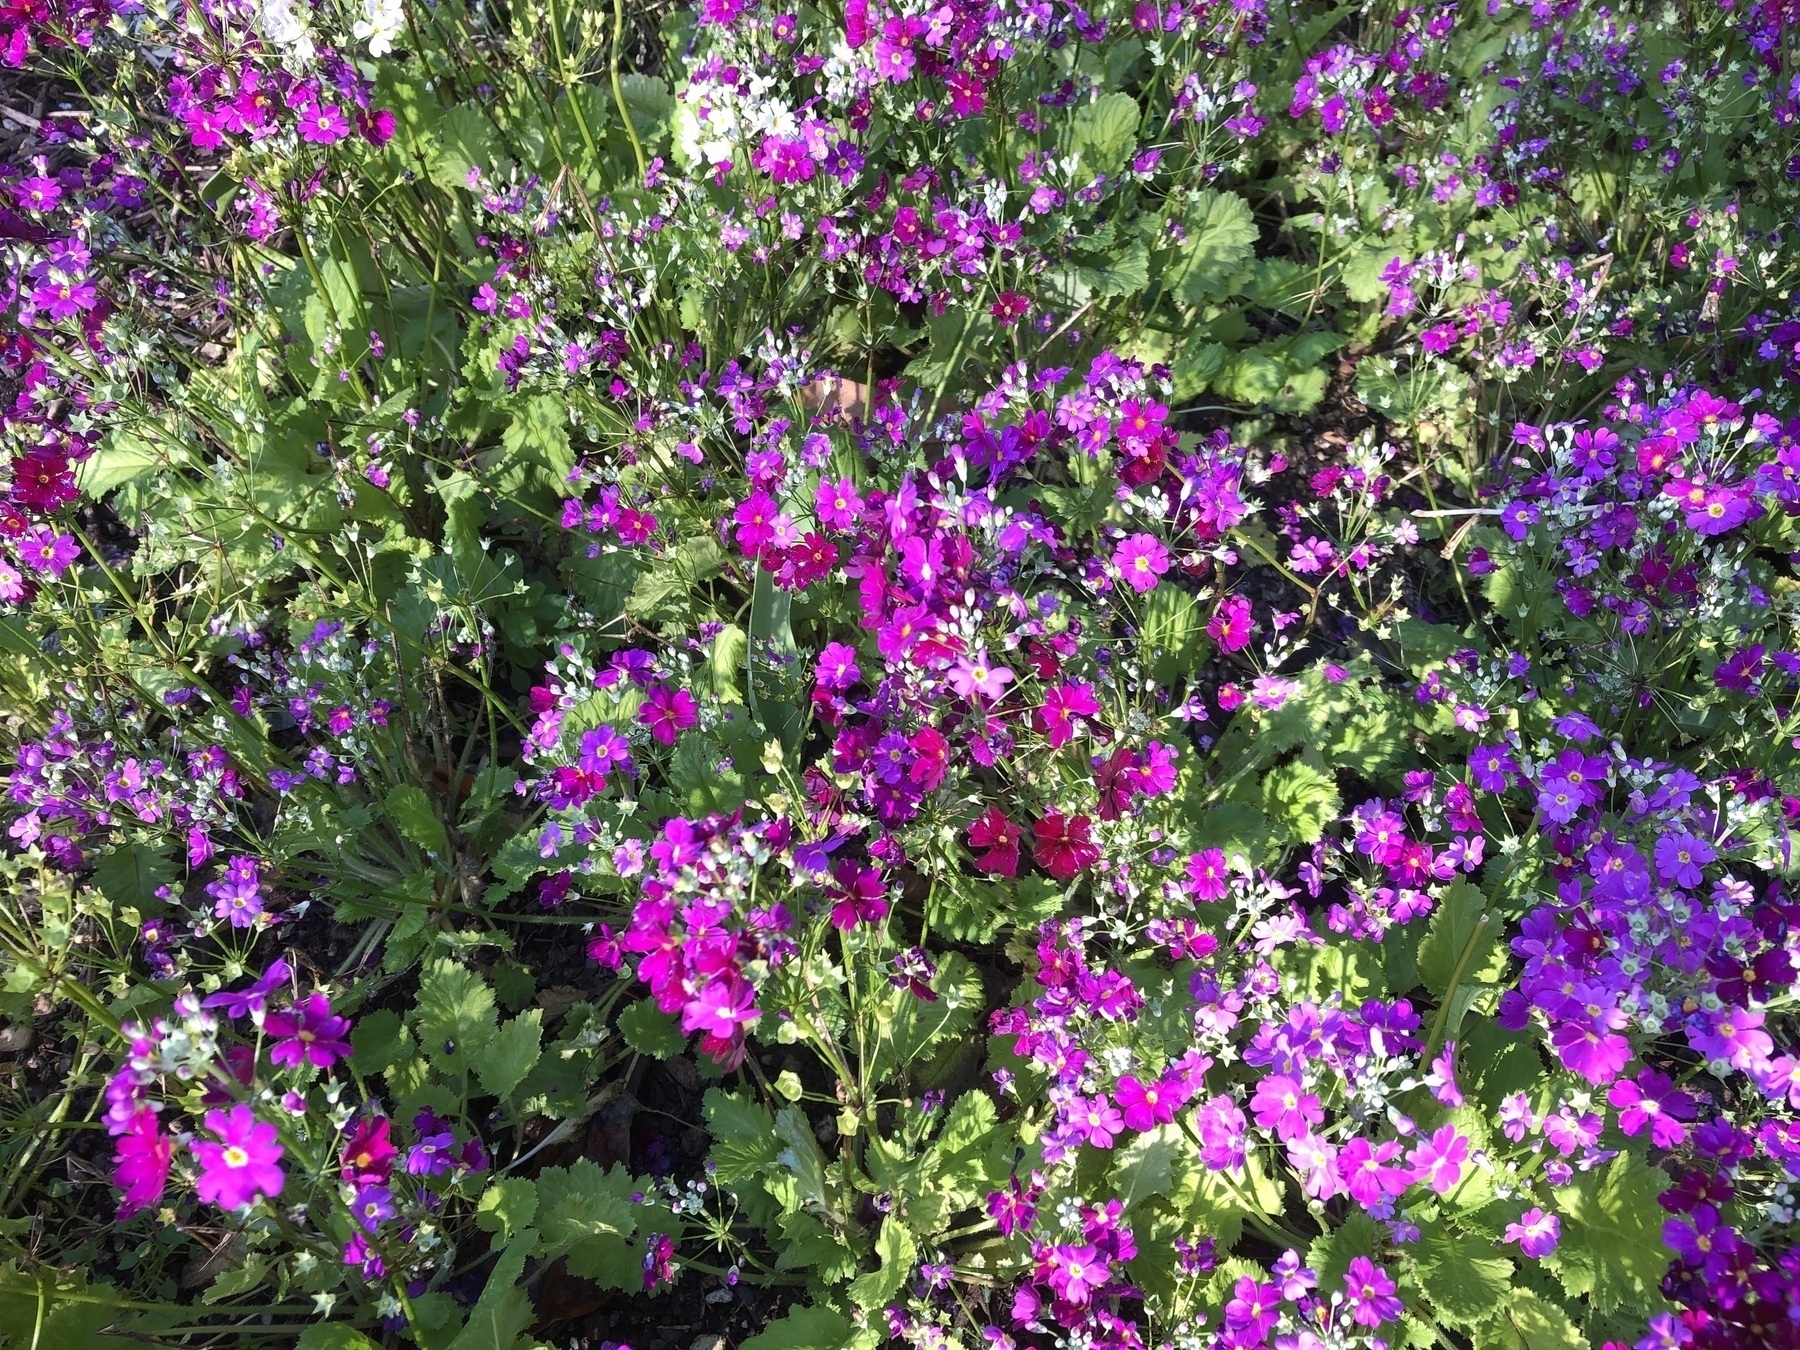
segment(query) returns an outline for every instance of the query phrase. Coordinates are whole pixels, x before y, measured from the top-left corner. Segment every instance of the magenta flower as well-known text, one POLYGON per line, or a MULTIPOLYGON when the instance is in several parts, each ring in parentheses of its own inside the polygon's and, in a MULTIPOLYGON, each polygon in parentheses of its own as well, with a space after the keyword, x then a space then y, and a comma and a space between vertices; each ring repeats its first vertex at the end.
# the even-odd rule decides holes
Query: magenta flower
POLYGON ((1115 1093, 1117 1102, 1123 1113, 1123 1120, 1126 1127, 1136 1131, 1147 1131, 1161 1124, 1172 1123, 1179 1099, 1179 1094, 1159 1080, 1145 1084, 1133 1075, 1124 1075, 1118 1082, 1115 1093))
POLYGON ((1161 541, 1149 533, 1138 533, 1130 536, 1119 543, 1113 555, 1113 563, 1119 570, 1124 580, 1135 592, 1142 594, 1153 590, 1171 565, 1167 550, 1161 541))
POLYGON ((1250 602, 1243 597, 1234 595, 1227 598, 1209 621, 1207 628, 1208 635, 1226 652, 1236 652, 1246 646, 1250 640, 1252 623, 1250 602))
POLYGON ((330 145, 347 137, 350 131, 349 123, 338 106, 315 103, 300 110, 296 125, 300 138, 306 142, 322 145, 330 145))
POLYGON ((121 1221, 157 1203, 164 1193, 172 1159, 174 1140, 161 1132, 155 1111, 145 1105, 134 1112, 123 1134, 118 1138, 115 1148, 114 1183, 124 1193, 116 1217, 121 1221))
POLYGON ((1067 1117, 1074 1130, 1085 1135, 1087 1143, 1097 1148, 1110 1149, 1116 1137, 1125 1127, 1123 1115, 1111 1102, 1104 1092, 1090 1098, 1075 1098, 1067 1117))
POLYGON ((1015 678, 1013 672, 1006 667, 993 664, 989 661, 985 648, 980 648, 974 655, 961 657, 948 673, 948 680, 958 695, 964 698, 972 698, 977 694, 988 699, 998 699, 1004 692, 1005 685, 1015 678))
POLYGON ((18 542, 16 546, 19 562, 34 571, 59 577, 79 558, 80 548, 73 536, 58 534, 48 527, 41 526, 28 531, 18 542))
POLYGON ((761 1014, 754 1008, 755 988, 740 975, 730 974, 713 979, 682 1006, 682 1025, 684 1033, 691 1034, 697 1031, 720 1040, 734 1039, 741 1026, 755 1022, 761 1014))
POLYGON ((1076 1306, 1086 1305, 1095 1291, 1105 1285, 1111 1277, 1110 1264, 1091 1243, 1079 1246, 1065 1245, 1052 1248, 1048 1257, 1048 1268, 1041 1277, 1061 1302, 1076 1306))
POLYGON ((275 1126, 258 1120, 249 1105, 234 1105, 229 1114, 214 1109, 205 1116, 205 1128, 218 1137, 218 1142, 197 1139, 190 1147, 201 1169, 196 1188, 200 1200, 231 1210, 253 1204, 259 1197, 279 1195, 285 1179, 280 1163, 283 1153, 275 1126))
POLYGON ((673 745, 680 732, 695 725, 698 719, 696 702, 686 689, 674 689, 665 685, 656 685, 650 690, 645 702, 638 710, 639 720, 648 727, 655 740, 664 745, 673 745))
POLYGON ((1560 1221, 1556 1215, 1546 1213, 1540 1208, 1534 1207, 1525 1211, 1518 1222, 1509 1224, 1502 1241, 1518 1244, 1523 1255, 1535 1260, 1546 1256, 1556 1249, 1560 1239, 1560 1221))
POLYGON ((1310 1127, 1324 1122, 1324 1112, 1317 1096, 1307 1092, 1299 1079, 1289 1075, 1276 1074, 1264 1079, 1258 1084, 1251 1103, 1252 1111, 1258 1125, 1274 1132, 1282 1142, 1291 1142, 1311 1133, 1310 1127))
POLYGON ((1614 1083, 1607 1096, 1608 1104, 1620 1109, 1619 1126, 1626 1135, 1635 1136, 1649 1129, 1653 1145, 1663 1148, 1674 1148, 1685 1140, 1687 1132, 1681 1120, 1692 1119, 1695 1111, 1695 1100, 1689 1093, 1676 1088, 1669 1076, 1647 1068, 1640 1071, 1635 1081, 1623 1080, 1614 1083))
POLYGON ((350 1054, 350 1048, 344 1037, 351 1027, 348 1020, 332 1014, 326 996, 316 990, 302 1002, 283 1012, 272 1014, 266 1018, 265 1031, 275 1043, 270 1050, 270 1060, 277 1065, 297 1068, 307 1062, 326 1069, 350 1054))
POLYGON ((1461 1177, 1464 1164, 1469 1157, 1469 1141, 1452 1125, 1447 1124, 1438 1129, 1429 1140, 1422 1142, 1407 1154, 1407 1161, 1413 1169, 1415 1182, 1427 1185, 1438 1194, 1445 1194, 1454 1189, 1461 1177))
POLYGON ((1216 901, 1224 899, 1228 891, 1229 879, 1224 852, 1219 848, 1208 848, 1190 856, 1186 870, 1189 889, 1196 899, 1204 901, 1216 901))

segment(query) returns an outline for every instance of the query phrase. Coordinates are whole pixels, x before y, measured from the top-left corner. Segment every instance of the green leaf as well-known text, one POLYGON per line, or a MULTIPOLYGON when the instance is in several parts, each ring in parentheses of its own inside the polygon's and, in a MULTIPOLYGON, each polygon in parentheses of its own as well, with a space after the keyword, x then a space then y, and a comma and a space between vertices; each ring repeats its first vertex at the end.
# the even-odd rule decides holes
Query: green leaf
POLYGON ((402 835, 411 842, 441 856, 449 853, 447 835, 444 826, 433 811, 430 799, 423 789, 411 784, 400 784, 388 793, 385 803, 388 814, 402 835))
POLYGON ((714 1088, 705 1093, 703 1107, 708 1129, 715 1141, 708 1158, 714 1163, 718 1182, 728 1187, 747 1181, 753 1181, 774 1164, 780 1146, 774 1134, 774 1118, 767 1108, 749 1098, 714 1088))
POLYGON ((484 1189, 478 1203, 475 1221, 478 1227, 487 1232, 500 1234, 510 1239, 529 1227, 535 1218, 538 1205, 538 1192, 533 1181, 521 1177, 504 1177, 490 1182, 484 1189))
POLYGON ((1417 959, 1418 970, 1425 987, 1441 1000, 1447 995, 1460 966, 1465 980, 1480 970, 1496 938, 1498 926, 1486 912, 1486 898, 1478 888, 1458 880, 1449 886, 1431 917, 1426 935, 1420 946, 1417 959))
POLYGON ((1182 222, 1188 235, 1170 269, 1167 284, 1182 303, 1196 307, 1221 296, 1252 257, 1259 233, 1249 205, 1234 193, 1205 189, 1191 196, 1182 222))
POLYGON ((1072 119, 1070 148, 1080 157, 1083 168, 1095 174, 1115 175, 1125 167, 1135 146, 1140 113, 1137 103, 1127 94, 1114 92, 1078 109, 1072 119))
POLYGON ((521 1280, 526 1259, 538 1236, 528 1230, 514 1238, 506 1247, 489 1275, 483 1291, 464 1328, 449 1345, 448 1350, 513 1350, 520 1345, 520 1334, 533 1322, 534 1314, 530 1298, 521 1280))
POLYGON ((1594 1265, 1594 1282, 1588 1296, 1596 1310, 1606 1311, 1626 1305, 1647 1313, 1661 1306, 1660 1283, 1672 1254, 1662 1241, 1663 1212, 1656 1201, 1666 1178, 1633 1154, 1621 1154, 1602 1172, 1580 1173, 1570 1185, 1555 1189, 1558 1209, 1566 1222, 1565 1243, 1586 1254, 1594 1265))
POLYGON ((681 1033, 679 1017, 662 1012, 652 999, 647 998, 633 1003, 618 1016, 618 1028, 626 1043, 633 1051, 660 1059, 667 1059, 679 1054, 686 1048, 687 1038, 681 1033))
POLYGON ((1441 1228, 1428 1228, 1412 1252, 1420 1283, 1440 1320, 1454 1326, 1469 1327, 1486 1320, 1507 1300, 1514 1268, 1512 1261, 1493 1255, 1493 1241, 1478 1235, 1453 1234, 1441 1228))
POLYGON ((872 1309, 883 1306, 896 1295, 912 1272, 917 1253, 913 1235, 895 1214, 885 1216, 875 1244, 875 1252, 881 1259, 881 1269, 860 1276, 849 1285, 848 1295, 859 1306, 872 1309))
POLYGON ((297 1350, 376 1350, 376 1344, 358 1330, 344 1325, 315 1325, 303 1331, 297 1343, 297 1350))
POLYGON ((469 1053, 469 1060, 484 1090, 504 1100, 525 1078, 537 1061, 541 1052, 541 1009, 533 1008, 500 1025, 492 1036, 476 1045, 469 1053))
POLYGON ((507 428, 501 437, 508 454, 522 456, 548 470, 559 484, 565 481, 574 466, 574 454, 567 428, 567 415, 563 401, 549 395, 537 395, 525 401, 524 409, 507 428))
POLYGON ((399 1014, 388 1010, 378 1010, 359 1016, 351 1035, 352 1052, 351 1063, 358 1072, 367 1075, 378 1074, 411 1057, 414 1047, 411 1035, 402 1024, 399 1014))
POLYGON ((810 1123, 797 1106, 790 1105, 782 1108, 775 1116, 774 1131, 780 1147, 775 1160, 793 1173, 799 1184, 801 1198, 808 1203, 823 1205, 826 1200, 825 1161, 810 1123))
POLYGON ((1379 1237, 1375 1220, 1359 1208, 1350 1212, 1345 1222, 1311 1244, 1307 1256, 1307 1265, 1316 1272, 1322 1288, 1340 1288, 1351 1260, 1358 1256, 1372 1256, 1377 1248, 1379 1237))
POLYGON ((537 1180, 542 1238, 550 1250, 570 1249, 584 1240, 598 1236, 629 1237, 636 1229, 636 1217, 630 1199, 635 1184, 627 1169, 617 1164, 604 1172, 594 1161, 583 1157, 567 1168, 553 1167, 542 1169, 537 1180))
POLYGON ((1333 776, 1300 758, 1268 771, 1262 783, 1260 806, 1264 814, 1283 829, 1292 838, 1306 844, 1316 844, 1323 834, 1325 827, 1341 813, 1342 805, 1333 776))
POLYGON ((1588 1343, 1563 1308, 1527 1289, 1512 1287, 1475 1334, 1475 1350, 1588 1350, 1588 1343))
POLYGON ((158 888, 172 885, 175 880, 175 868, 170 859, 145 844, 134 844, 117 848, 101 856, 95 866, 94 883, 114 905, 134 907, 144 912, 160 912, 168 903, 154 894, 158 888))
POLYGON ((772 1323, 759 1334, 741 1343, 737 1350, 844 1350, 850 1338, 850 1325, 844 1317, 829 1307, 819 1306, 795 1306, 781 1319, 772 1323))
POLYGON ((727 624, 715 635, 709 662, 709 670, 714 695, 723 702, 744 703, 743 681, 748 637, 742 628, 735 624, 727 624))
POLYGON ((493 1037, 495 1024, 494 995, 479 975, 447 957, 433 962, 422 981, 416 1005, 415 1022, 426 1054, 434 1061, 458 1063, 493 1037))
POLYGON ((1164 1124, 1151 1131, 1137 1135, 1129 1144, 1115 1155, 1110 1190, 1128 1210, 1148 1196, 1169 1196, 1177 1165, 1188 1149, 1185 1136, 1177 1125, 1164 1124))

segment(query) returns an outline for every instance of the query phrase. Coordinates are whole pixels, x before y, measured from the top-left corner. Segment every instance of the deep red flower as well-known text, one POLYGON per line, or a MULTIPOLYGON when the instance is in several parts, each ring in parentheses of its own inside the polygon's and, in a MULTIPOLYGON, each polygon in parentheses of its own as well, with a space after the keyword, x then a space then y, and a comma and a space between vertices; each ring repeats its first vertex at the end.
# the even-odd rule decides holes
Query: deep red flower
POLYGON ((1090 838, 1090 820, 1082 814, 1070 818, 1052 809, 1033 825, 1034 858, 1056 880, 1069 880, 1098 860, 1100 851, 1090 838))

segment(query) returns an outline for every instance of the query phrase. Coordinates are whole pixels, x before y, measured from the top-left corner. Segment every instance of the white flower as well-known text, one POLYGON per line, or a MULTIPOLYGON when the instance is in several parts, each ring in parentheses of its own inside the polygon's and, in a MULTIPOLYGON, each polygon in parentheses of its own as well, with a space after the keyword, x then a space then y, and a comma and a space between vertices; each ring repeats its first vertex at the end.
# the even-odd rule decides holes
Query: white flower
POLYGON ((391 51, 395 40, 404 30, 404 15, 399 0, 365 0, 365 17, 353 24, 352 35, 361 40, 368 40, 370 55, 379 58, 391 51))

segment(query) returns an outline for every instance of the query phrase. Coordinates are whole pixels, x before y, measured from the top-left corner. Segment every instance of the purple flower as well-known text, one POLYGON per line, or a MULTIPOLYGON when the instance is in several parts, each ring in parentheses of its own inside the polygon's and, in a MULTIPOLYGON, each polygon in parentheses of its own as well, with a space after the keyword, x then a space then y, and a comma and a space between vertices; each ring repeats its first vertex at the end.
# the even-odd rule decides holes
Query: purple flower
POLYGON ((1381 1267, 1361 1255, 1350 1261, 1345 1277, 1346 1306, 1355 1325, 1372 1328, 1398 1318, 1405 1308, 1396 1294, 1396 1285, 1381 1267))
POLYGON ((1518 1243, 1522 1254, 1534 1260, 1540 1259, 1555 1250, 1560 1240, 1560 1221, 1556 1215, 1546 1213, 1540 1208, 1534 1207, 1525 1211, 1518 1222, 1507 1225, 1503 1241, 1518 1243))
POLYGON ((265 1031, 275 1042, 270 1052, 270 1060, 277 1065, 297 1068, 307 1063, 326 1069, 350 1054, 350 1047, 343 1038, 350 1028, 349 1020, 333 1015, 325 994, 315 991, 302 1002, 283 1012, 267 1016, 265 1031))
POLYGON ((48 527, 40 526, 29 531, 21 538, 16 546, 19 562, 34 571, 59 577, 79 558, 80 548, 73 536, 58 534, 48 527))

